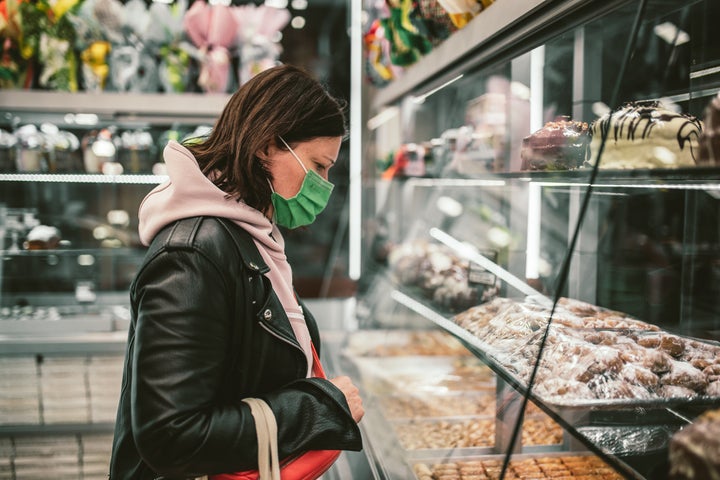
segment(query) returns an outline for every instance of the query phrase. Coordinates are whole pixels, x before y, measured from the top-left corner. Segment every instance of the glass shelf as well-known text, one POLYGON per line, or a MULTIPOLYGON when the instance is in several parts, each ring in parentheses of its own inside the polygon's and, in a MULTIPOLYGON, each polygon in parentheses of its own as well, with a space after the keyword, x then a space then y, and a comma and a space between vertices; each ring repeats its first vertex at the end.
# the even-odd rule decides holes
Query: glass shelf
POLYGON ((0 175, 0 182, 23 182, 72 183, 107 184, 159 184, 168 179, 167 175, 152 175, 134 174, 112 175, 97 174, 35 173, 4 173, 0 175))
POLYGON ((87 248, 77 249, 67 248, 26 250, 28 249, 10 250, 0 250, 0 256, 7 257, 31 257, 54 256, 79 256, 84 255, 113 256, 144 255, 146 250, 145 247, 140 248, 116 247, 100 247, 96 248, 87 248))

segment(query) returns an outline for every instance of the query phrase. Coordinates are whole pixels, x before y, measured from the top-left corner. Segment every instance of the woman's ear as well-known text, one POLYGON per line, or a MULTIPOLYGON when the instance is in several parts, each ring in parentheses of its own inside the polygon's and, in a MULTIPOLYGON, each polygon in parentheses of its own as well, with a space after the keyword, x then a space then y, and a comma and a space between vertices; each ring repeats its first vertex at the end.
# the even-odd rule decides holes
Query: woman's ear
POLYGON ((267 147, 264 147, 266 148, 257 151, 255 155, 258 158, 264 162, 267 161, 269 156, 267 147))
POLYGON ((273 139, 269 139, 267 144, 260 150, 256 154, 257 157, 264 161, 266 161, 276 153, 278 149, 273 139))

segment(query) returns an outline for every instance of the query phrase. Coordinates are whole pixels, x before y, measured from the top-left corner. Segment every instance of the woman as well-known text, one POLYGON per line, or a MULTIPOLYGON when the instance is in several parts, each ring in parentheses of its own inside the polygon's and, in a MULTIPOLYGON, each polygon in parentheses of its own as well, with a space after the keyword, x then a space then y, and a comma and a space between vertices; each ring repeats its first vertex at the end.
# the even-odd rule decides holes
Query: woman
POLYGON ((139 210, 139 238, 150 247, 130 289, 132 317, 110 469, 110 479, 190 478, 210 474, 256 469, 258 452, 254 420, 243 398, 256 397, 267 401, 277 420, 280 459, 308 450, 358 450, 362 448, 358 424, 364 413, 358 390, 346 376, 328 380, 312 377, 312 346, 320 348, 317 324, 296 298, 279 225, 291 228, 310 223, 325 205, 332 189, 327 173, 336 160, 346 128, 341 107, 310 75, 292 66, 278 66, 257 75, 232 95, 209 136, 201 142, 169 143, 163 152, 170 180, 156 187, 143 201, 139 210))

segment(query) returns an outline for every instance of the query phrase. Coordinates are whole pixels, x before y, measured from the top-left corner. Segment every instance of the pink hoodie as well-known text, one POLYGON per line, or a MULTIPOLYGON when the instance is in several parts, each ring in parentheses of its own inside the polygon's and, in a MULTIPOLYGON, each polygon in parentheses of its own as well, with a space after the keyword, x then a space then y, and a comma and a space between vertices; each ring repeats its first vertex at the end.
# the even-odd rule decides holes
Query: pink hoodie
POLYGON ((195 159, 189 150, 175 141, 170 141, 165 148, 163 154, 167 168, 169 179, 152 190, 143 200, 139 208, 139 233, 141 242, 148 246, 156 234, 165 226, 178 219, 197 216, 214 216, 226 218, 236 223, 250 233, 262 257, 270 268, 267 275, 287 314, 298 341, 308 360, 308 377, 312 369, 312 354, 310 337, 303 313, 295 297, 292 279, 292 271, 284 251, 285 244, 281 233, 277 227, 259 211, 241 202, 225 198, 225 193, 214 185, 201 171, 195 159))

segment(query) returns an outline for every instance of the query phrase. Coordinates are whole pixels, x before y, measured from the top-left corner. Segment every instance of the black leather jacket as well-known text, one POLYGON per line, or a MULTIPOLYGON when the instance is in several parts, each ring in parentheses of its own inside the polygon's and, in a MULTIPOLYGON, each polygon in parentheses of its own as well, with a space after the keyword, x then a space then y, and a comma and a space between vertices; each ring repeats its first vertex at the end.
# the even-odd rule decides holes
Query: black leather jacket
MULTIPOLYGON (((309 449, 361 450, 361 437, 342 392, 326 379, 306 378, 307 362, 280 302, 264 274, 268 269, 248 234, 229 221, 208 217, 199 217, 179 220, 163 229, 152 242, 130 290, 132 312, 110 470, 110 480, 173 478, 190 478, 207 474, 255 469, 257 465, 257 444, 253 418, 242 398, 259 397, 268 402, 277 419, 280 458, 309 449)), ((315 347, 320 347, 317 325, 308 311, 304 311, 315 347)))

